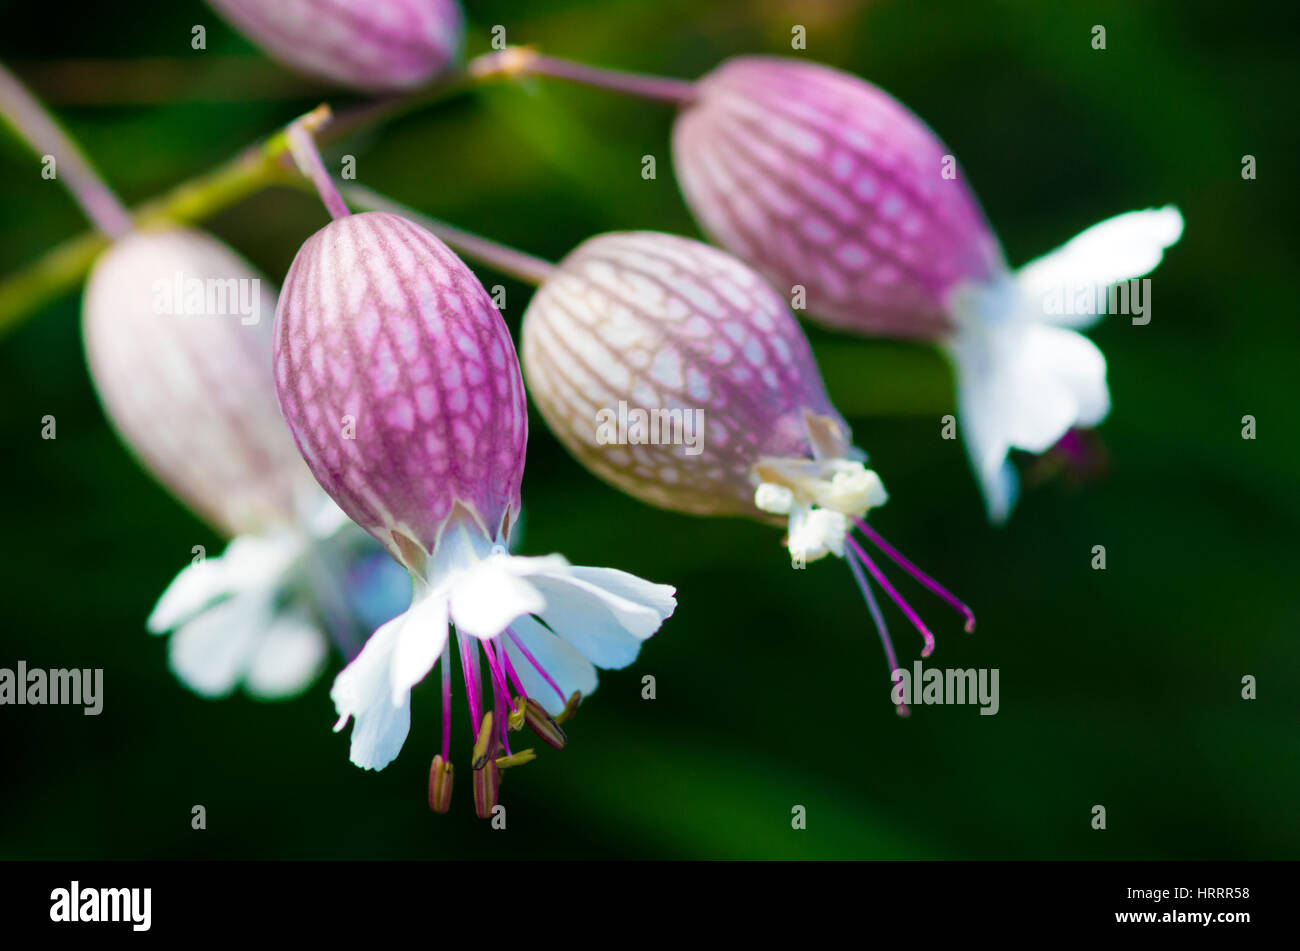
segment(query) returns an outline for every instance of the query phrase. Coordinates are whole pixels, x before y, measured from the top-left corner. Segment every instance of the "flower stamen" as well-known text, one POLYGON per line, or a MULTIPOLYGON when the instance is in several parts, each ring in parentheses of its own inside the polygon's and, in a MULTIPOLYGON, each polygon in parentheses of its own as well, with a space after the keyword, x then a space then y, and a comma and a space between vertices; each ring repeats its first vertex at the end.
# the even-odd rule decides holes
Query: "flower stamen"
POLYGON ((495 759, 485 761, 485 765, 481 768, 476 768, 474 772, 474 783, 475 807, 477 816, 482 819, 490 818, 492 811, 498 803, 500 780, 500 771, 495 759))
POLYGON ((498 757, 495 761, 497 767, 502 769, 520 766, 533 761, 536 757, 535 749, 528 748, 508 756, 498 757))
POLYGON ((845 539, 848 548, 899 607, 908 619, 923 637, 924 643, 921 657, 928 657, 933 651, 935 644, 934 637, 924 623, 892 585, 859 544, 850 536, 845 539))
POLYGON ((493 711, 488 711, 483 716, 480 727, 476 732, 472 756, 472 768, 477 771, 482 770, 490 755, 495 751, 496 739, 493 729, 493 711))
MULTIPOLYGON (((862 568, 854 558, 849 557, 845 559, 863 595, 880 637, 890 671, 892 681, 894 671, 898 670, 899 666, 894 648, 880 607, 868 580, 862 568)), ((910 715, 910 711, 906 704, 900 703, 897 708, 898 715, 906 717, 910 715)))
POLYGON ((567 742, 567 737, 555 718, 551 717, 539 702, 528 697, 524 704, 525 720, 529 728, 540 738, 549 745, 558 750, 564 749, 567 742))
POLYGON ((567 701, 566 695, 522 642, 521 638, 510 628, 505 629, 514 644, 537 671, 542 678, 554 689, 561 702, 567 701))
POLYGON ((581 691, 575 691, 567 700, 564 708, 554 719, 557 724, 566 722, 575 716, 582 697, 581 691))
POLYGON ((944 600, 959 613, 965 617, 965 631, 969 633, 975 630, 975 617, 971 609, 934 579, 922 571, 888 542, 863 519, 854 518, 858 529, 878 548, 932 592, 944 600))
POLYGON ((453 784, 453 766, 440 755, 436 755, 432 762, 429 783, 429 805, 434 812, 445 814, 449 811, 453 784))

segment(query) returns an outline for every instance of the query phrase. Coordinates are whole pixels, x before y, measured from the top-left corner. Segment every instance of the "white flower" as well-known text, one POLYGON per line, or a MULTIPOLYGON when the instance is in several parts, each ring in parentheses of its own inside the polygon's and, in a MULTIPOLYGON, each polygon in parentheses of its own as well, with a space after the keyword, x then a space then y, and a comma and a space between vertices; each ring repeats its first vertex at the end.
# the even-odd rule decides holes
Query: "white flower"
POLYGON ((1093 325, 1106 310, 1109 286, 1145 275, 1160 263, 1165 249, 1180 240, 1184 219, 1174 206, 1119 215, 1091 227, 1055 251, 1027 264, 1015 275, 1004 273, 986 283, 960 285, 949 303, 957 330, 946 346, 956 368, 960 429, 993 522, 1004 521, 1014 504, 1019 482, 1008 454, 1013 448, 1042 454, 1073 428, 1099 425, 1110 409, 1105 360, 1099 349, 1078 332, 1093 325))
POLYGON ((335 729, 340 730, 353 718, 350 759, 362 768, 381 769, 398 755, 410 727, 410 692, 442 659, 444 714, 443 751, 435 766, 450 763, 449 736, 451 633, 455 631, 476 740, 476 784, 484 770, 484 756, 495 762, 498 742, 510 757, 506 720, 516 729, 526 718, 544 733, 555 723, 535 723, 543 715, 529 705, 537 704, 547 717, 559 719, 570 710, 576 695, 590 694, 597 685, 596 667, 615 669, 630 665, 645 642, 676 609, 675 590, 614 569, 571 566, 562 556, 523 557, 507 554, 505 539, 491 539, 475 517, 460 509, 448 520, 422 574, 412 573, 415 589, 411 609, 376 630, 359 655, 337 678, 331 694, 339 716, 335 729), (486 661, 488 690, 480 682, 479 646, 486 661))
POLYGON ((164 592, 147 621, 148 630, 155 634, 173 632, 168 645, 169 667, 185 685, 204 697, 229 696, 239 685, 258 699, 280 699, 297 695, 312 684, 325 665, 330 640, 321 629, 322 614, 342 638, 350 633, 353 611, 341 597, 351 553, 368 546, 379 547, 322 495, 316 512, 304 521, 302 530, 283 527, 260 534, 241 535, 232 540, 222 554, 198 559, 181 571, 164 592))

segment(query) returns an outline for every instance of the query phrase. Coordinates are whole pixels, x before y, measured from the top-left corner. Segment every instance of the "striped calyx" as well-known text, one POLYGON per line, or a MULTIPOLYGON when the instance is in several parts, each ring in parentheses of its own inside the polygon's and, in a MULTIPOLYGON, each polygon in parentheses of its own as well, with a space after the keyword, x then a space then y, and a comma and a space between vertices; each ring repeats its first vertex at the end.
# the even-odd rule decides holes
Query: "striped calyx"
POLYGON ((610 233, 589 239, 566 257, 533 297, 523 321, 524 365, 532 397, 554 433, 582 463, 606 481, 651 504, 695 514, 740 515, 770 520, 772 513, 754 505, 760 467, 771 462, 811 465, 817 449, 810 431, 838 456, 848 453, 848 428, 829 401, 806 338, 784 300, 755 272, 723 252, 694 241, 652 232, 610 233))
POLYGON ((920 119, 882 90, 858 78, 825 66, 782 58, 744 57, 731 60, 697 82, 698 97, 678 116, 673 135, 674 166, 687 203, 708 235, 761 272, 784 293, 798 286, 805 289, 808 316, 845 330, 902 337, 941 338, 951 330, 948 295, 961 281, 986 279, 1005 270, 1001 249, 952 155, 920 119))
POLYGON ((367 0, 355 3, 344 0, 208 0, 235 27, 277 59, 297 71, 359 89, 374 91, 407 89, 427 82, 458 58, 463 39, 464 22, 456 0, 367 0))
POLYGON ((277 308, 275 334, 275 385, 286 421, 317 480, 347 514, 409 568, 423 573, 422 557, 432 550, 457 503, 489 539, 505 536, 518 513, 527 427, 524 395, 517 356, 504 322, 477 278, 445 244, 420 227, 394 214, 374 212, 337 218, 306 241, 291 266, 277 308))
POLYGON ((91 377, 110 421, 144 464, 170 490, 208 522, 229 537, 289 525, 319 493, 298 454, 276 406, 271 370, 271 317, 275 306, 271 287, 248 263, 216 239, 191 229, 133 233, 117 241, 96 261, 83 301, 83 328, 91 377))

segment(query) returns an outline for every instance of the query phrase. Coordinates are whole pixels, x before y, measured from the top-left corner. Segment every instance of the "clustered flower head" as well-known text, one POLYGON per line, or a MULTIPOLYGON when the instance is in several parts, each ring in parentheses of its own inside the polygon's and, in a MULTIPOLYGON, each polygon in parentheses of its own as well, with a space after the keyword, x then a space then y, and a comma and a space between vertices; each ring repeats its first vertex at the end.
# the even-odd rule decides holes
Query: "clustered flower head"
POLYGON ((695 83, 609 72, 514 48, 478 68, 480 73, 550 75, 675 104, 679 110, 673 133, 673 159, 685 201, 710 237, 759 271, 781 291, 806 297, 808 318, 835 328, 871 336, 928 340, 939 344, 955 366, 960 431, 992 520, 1005 521, 1016 499, 1019 477, 1008 455, 1013 449, 1042 454, 1075 428, 1098 425, 1110 411, 1104 356, 1080 333, 1104 314, 1110 286, 1150 273, 1182 234, 1183 218, 1174 206, 1122 214, 1094 226, 1060 248, 1013 273, 955 157, 920 119, 883 90, 857 77, 817 63, 787 58, 749 56, 730 59, 695 83))
MULTIPOLYGON (((152 473, 232 542, 223 556, 197 560, 169 587, 148 622, 152 631, 172 630, 171 665, 197 692, 219 696, 241 682, 257 696, 298 692, 325 663, 321 623, 340 632, 357 622, 348 578, 383 588, 355 557, 367 532, 411 583, 409 607, 384 611, 332 685, 337 731, 351 723, 350 760, 380 770, 397 756, 410 730, 412 689, 440 666, 442 739, 429 771, 429 806, 446 813, 453 797, 452 668, 463 683, 472 732, 467 754, 477 815, 494 814, 504 771, 535 758, 511 739, 523 727, 557 750, 580 700, 597 688, 596 668, 625 668, 676 609, 675 589, 612 568, 574 567, 564 557, 512 555, 528 436, 525 383, 548 427, 582 465, 610 484, 654 506, 695 515, 745 517, 786 528, 784 543, 798 566, 835 556, 848 564, 882 640, 890 671, 900 666, 875 591, 880 588, 919 632, 923 657, 935 648, 933 634, 868 553, 864 540, 975 626, 972 610, 885 541, 866 520, 889 496, 831 400, 790 301, 806 298, 808 317, 843 331, 937 342, 954 363, 962 435, 993 520, 1005 519, 1017 495, 1012 449, 1041 453, 1109 413, 1105 358, 1079 331, 1100 319, 1109 286, 1150 272, 1182 232, 1175 207, 1119 214, 1014 272, 953 155, 915 114, 873 84, 816 63, 766 57, 733 58, 697 82, 610 72, 516 48, 477 59, 457 76, 550 75, 675 104, 674 161, 685 200, 717 248, 668 234, 632 230, 594 236, 554 265, 432 221, 355 187, 374 211, 352 214, 325 169, 310 133, 328 114, 321 109, 287 129, 288 146, 333 219, 300 246, 275 307, 274 327, 206 314, 161 319, 153 294, 181 273, 202 281, 251 281, 259 309, 269 313, 273 299, 249 264, 211 237, 182 227, 142 233, 38 109, 27 137, 71 161, 70 187, 113 243, 96 264, 85 295, 85 338, 93 378, 112 422, 152 473), (522 320, 522 367, 503 319, 482 285, 449 245, 539 286, 522 320), (632 413, 636 432, 608 431, 632 413), (1051 303, 1072 294, 1064 314, 1051 303)), ((236 27, 292 68, 362 90, 387 91, 423 86, 458 58, 464 22, 455 0, 282 1, 210 0, 236 27)), ((0 100, 28 108, 20 88, 0 70, 0 100)))

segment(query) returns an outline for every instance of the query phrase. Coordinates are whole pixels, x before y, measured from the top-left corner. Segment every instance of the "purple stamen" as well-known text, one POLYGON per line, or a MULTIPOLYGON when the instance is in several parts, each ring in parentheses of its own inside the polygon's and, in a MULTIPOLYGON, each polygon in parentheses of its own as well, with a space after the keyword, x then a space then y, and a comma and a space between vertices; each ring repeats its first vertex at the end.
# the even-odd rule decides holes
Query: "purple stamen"
POLYGON ((854 519, 859 529, 867 538, 896 563, 906 570, 932 592, 944 600, 958 612, 966 617, 965 632, 972 632, 975 627, 975 618, 972 610, 935 580, 920 570, 915 564, 905 557, 862 519, 854 519))
POLYGON ((871 574, 873 578, 890 596, 921 634, 925 642, 921 656, 928 657, 934 649, 934 638, 929 630, 856 541, 850 537, 845 538, 846 543, 871 574))
POLYGON ((503 642, 500 652, 500 657, 510 682, 514 685, 517 697, 527 700, 528 696, 527 692, 520 678, 514 668, 508 652, 505 648, 505 644, 503 642))
POLYGON ((505 630, 515 645, 544 679, 554 689, 562 704, 566 703, 568 699, 561 689, 524 645, 511 628, 505 630))
POLYGON ((507 755, 511 755, 508 738, 508 719, 502 711, 510 708, 509 693, 501 668, 494 651, 492 640, 488 639, 481 642, 488 665, 493 686, 494 702, 494 721, 497 727, 498 735, 507 755))
MULTIPOLYGON (((886 656, 892 680, 892 674, 899 666, 883 615, 868 580, 850 551, 850 557, 845 558, 863 595, 880 637, 886 656)), ((910 712, 906 704, 898 704, 898 713, 903 716, 909 716, 910 712)))
POLYGON ((476 646, 471 649, 467 644, 467 637, 457 632, 457 639, 468 696, 468 701, 474 738, 477 743, 482 716, 480 673, 476 646))
POLYGON ((445 647, 441 658, 442 692, 442 756, 445 763, 450 763, 451 707, 451 647, 449 642, 445 647))

